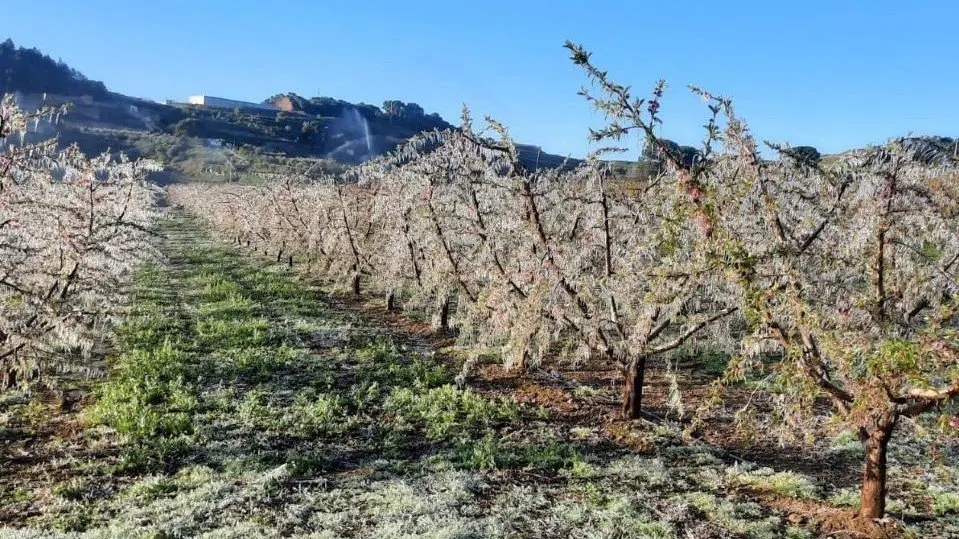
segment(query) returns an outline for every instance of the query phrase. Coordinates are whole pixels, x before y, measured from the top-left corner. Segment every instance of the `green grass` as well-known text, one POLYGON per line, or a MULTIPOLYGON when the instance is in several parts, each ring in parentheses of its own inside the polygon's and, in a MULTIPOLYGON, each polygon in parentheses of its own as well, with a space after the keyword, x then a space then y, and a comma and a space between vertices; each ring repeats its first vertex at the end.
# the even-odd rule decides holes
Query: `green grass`
POLYGON ((348 416, 339 396, 318 394, 313 390, 308 388, 296 394, 293 404, 287 406, 271 401, 270 395, 260 390, 252 390, 245 395, 237 410, 240 419, 249 429, 277 433, 285 433, 298 437, 307 438, 324 435, 328 436, 341 434, 348 430, 352 418, 348 416))
POLYGON ((759 539, 773 539, 782 536, 782 526, 778 518, 772 517, 765 517, 762 509, 758 504, 750 502, 738 503, 720 498, 713 494, 702 492, 695 492, 676 499, 677 503, 686 502, 704 518, 719 525, 729 532, 742 536, 759 539))
POLYGON ((505 442, 500 440, 494 431, 489 430, 480 438, 463 438, 454 447, 451 460, 460 467, 477 470, 519 470, 527 472, 547 473, 554 474, 561 472, 571 476, 590 477, 590 466, 574 446, 554 440, 540 444, 530 443, 505 442))
POLYGON ((509 400, 493 401, 478 395, 467 389, 460 389, 448 384, 443 386, 429 389, 399 388, 393 390, 385 404, 386 411, 390 414, 398 427, 416 427, 422 429, 430 439, 481 435, 497 424, 519 419, 519 410, 516 404, 509 400))
POLYGON ((746 486, 758 491, 772 493, 787 497, 799 499, 816 499, 818 495, 818 488, 806 476, 793 472, 786 471, 782 472, 776 472, 768 468, 761 468, 757 470, 747 471, 734 468, 727 472, 731 483, 738 486, 746 486))
POLYGON ((115 378, 111 383, 102 385, 96 396, 96 403, 88 409, 87 417, 90 423, 110 426, 121 434, 137 438, 150 438, 160 436, 175 436, 192 432, 194 427, 192 413, 198 405, 197 390, 188 380, 186 365, 189 353, 166 340, 160 347, 149 349, 137 348, 124 352, 117 361, 115 378))
POLYGON ((949 514, 959 514, 959 492, 933 492, 932 510, 935 515, 940 517, 949 514))

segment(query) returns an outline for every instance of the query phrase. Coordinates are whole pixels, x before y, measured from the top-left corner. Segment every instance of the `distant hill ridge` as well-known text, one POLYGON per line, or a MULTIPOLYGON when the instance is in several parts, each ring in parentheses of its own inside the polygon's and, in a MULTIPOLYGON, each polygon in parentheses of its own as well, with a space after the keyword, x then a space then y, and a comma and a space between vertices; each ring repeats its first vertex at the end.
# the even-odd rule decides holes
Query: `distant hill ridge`
POLYGON ((0 43, 0 92, 5 93, 23 92, 28 93, 42 93, 47 92, 68 95, 88 95, 96 97, 103 97, 109 92, 102 82, 89 80, 81 73, 61 61, 55 61, 49 56, 34 48, 18 47, 10 38, 0 43))
MULTIPOLYGON (((456 128, 436 113, 428 113, 417 103, 389 99, 380 106, 350 102, 330 97, 302 97, 295 93, 281 93, 262 101, 278 110, 244 106, 240 101, 210 99, 210 104, 171 103, 163 104, 110 92, 103 82, 91 80, 63 62, 54 60, 39 50, 18 47, 9 39, 0 44, 0 91, 18 95, 22 106, 35 107, 45 102, 49 104, 72 102, 74 106, 58 128, 64 143, 76 142, 89 153, 108 150, 150 155, 156 145, 143 143, 137 132, 214 141, 236 147, 250 147, 264 152, 296 157, 329 159, 345 164, 353 164, 387 152, 422 131, 452 129, 456 128), (215 104, 232 102, 240 104, 232 108, 215 104)), ((564 158, 546 153, 536 146, 520 145, 520 154, 526 166, 558 166, 565 162, 564 158)))
MULTIPOLYGON (((91 80, 62 61, 56 61, 37 49, 20 47, 9 39, 0 44, 0 92, 18 94, 22 106, 33 107, 43 103, 71 102, 75 105, 58 128, 63 143, 77 142, 88 154, 109 150, 162 158, 175 165, 183 156, 185 147, 228 145, 253 151, 296 158, 325 159, 349 165, 386 153, 422 131, 452 129, 456 128, 436 113, 428 113, 417 103, 387 100, 381 106, 350 102, 330 97, 303 97, 295 93, 277 94, 263 101, 279 110, 271 110, 243 107, 228 108, 181 103, 163 104, 110 92, 103 82, 91 80)), ((517 144, 520 158, 527 168, 573 166, 581 161, 545 152, 536 145, 517 144)), ((931 152, 959 152, 959 143, 946 137, 913 137, 911 143, 931 152)), ((698 149, 669 142, 684 159, 695 159, 698 149)), ((637 166, 615 161, 616 168, 629 175, 637 166)), ((796 147, 806 154, 819 159, 819 153, 813 147, 796 147)), ((657 160, 644 152, 645 161, 657 160)))

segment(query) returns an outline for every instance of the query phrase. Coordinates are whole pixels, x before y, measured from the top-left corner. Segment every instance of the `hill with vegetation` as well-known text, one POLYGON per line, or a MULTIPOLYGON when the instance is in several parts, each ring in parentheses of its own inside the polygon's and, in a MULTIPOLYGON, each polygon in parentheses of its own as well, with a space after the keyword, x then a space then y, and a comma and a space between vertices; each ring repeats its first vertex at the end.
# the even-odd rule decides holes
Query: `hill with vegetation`
POLYGON ((0 93, 22 92, 27 93, 42 93, 47 92, 72 95, 106 96, 107 92, 106 86, 102 82, 89 80, 83 74, 67 65, 61 60, 55 61, 49 56, 35 48, 18 47, 10 38, 0 44, 0 93))
MULTIPOLYGON (((47 126, 33 136, 38 139, 57 133, 63 146, 76 143, 87 155, 105 152, 158 159, 166 165, 168 179, 203 179, 211 181, 278 173, 336 170, 389 152, 422 131, 455 129, 437 113, 428 113, 417 103, 389 100, 379 106, 320 96, 308 98, 292 93, 279 93, 263 101, 277 107, 277 111, 240 107, 229 109, 183 103, 162 104, 109 91, 103 82, 90 80, 79 71, 35 49, 19 48, 9 39, 0 46, 0 92, 16 95, 19 106, 30 109, 46 105, 69 105, 69 112, 54 126, 47 126)), ((520 155, 529 168, 559 166, 567 162, 563 157, 546 153, 534 145, 519 145, 520 155)))

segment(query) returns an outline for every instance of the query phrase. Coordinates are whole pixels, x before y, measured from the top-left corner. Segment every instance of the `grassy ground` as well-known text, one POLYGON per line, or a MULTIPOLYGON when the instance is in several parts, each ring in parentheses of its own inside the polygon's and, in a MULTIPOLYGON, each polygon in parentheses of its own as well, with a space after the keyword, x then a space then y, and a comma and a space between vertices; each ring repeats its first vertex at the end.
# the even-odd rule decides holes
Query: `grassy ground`
MULTIPOLYGON (((208 239, 192 222, 178 217, 163 224, 165 264, 143 268, 137 280, 132 310, 121 328, 112 373, 81 400, 38 403, 13 393, 0 399, 0 470, 0 538, 62 537, 554 537, 559 538, 812 537, 819 522, 833 519, 856 499, 850 489, 827 484, 813 475, 765 468, 735 459, 718 447, 684 442, 670 425, 617 423, 608 427, 581 409, 597 395, 583 388, 539 401, 527 397, 561 390, 546 388, 504 391, 480 380, 475 390, 457 388, 444 361, 432 354, 435 344, 357 306, 334 301, 281 269, 256 263, 208 239)), ((956 468, 929 465, 916 475, 897 475, 898 503, 903 514, 913 511, 910 528, 920 538, 959 534, 956 468), (902 484, 919 476, 912 488, 902 484)), ((834 451, 856 451, 838 440, 834 451)))

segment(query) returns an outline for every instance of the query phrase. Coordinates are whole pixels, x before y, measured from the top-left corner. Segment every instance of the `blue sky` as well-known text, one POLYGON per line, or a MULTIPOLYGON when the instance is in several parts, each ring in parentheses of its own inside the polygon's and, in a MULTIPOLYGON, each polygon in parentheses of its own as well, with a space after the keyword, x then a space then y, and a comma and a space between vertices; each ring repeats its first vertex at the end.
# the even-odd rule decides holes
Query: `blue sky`
POLYGON ((671 85, 663 104, 664 135, 686 144, 700 140, 705 116, 702 104, 685 89, 691 83, 734 98, 739 114, 749 122, 758 138, 809 145, 831 152, 876 142, 905 133, 959 135, 958 2, 827 1, 781 2, 588 1, 382 2, 235 1, 5 0, 0 8, 0 35, 60 58, 117 92, 161 100, 201 93, 255 101, 286 91, 380 104, 388 98, 415 102, 455 123, 464 102, 479 116, 489 114, 506 123, 518 141, 537 144, 552 152, 580 156, 588 152, 587 128, 600 120, 576 92, 586 81, 561 45, 567 38, 583 44, 615 80, 644 91, 661 77, 671 85))

